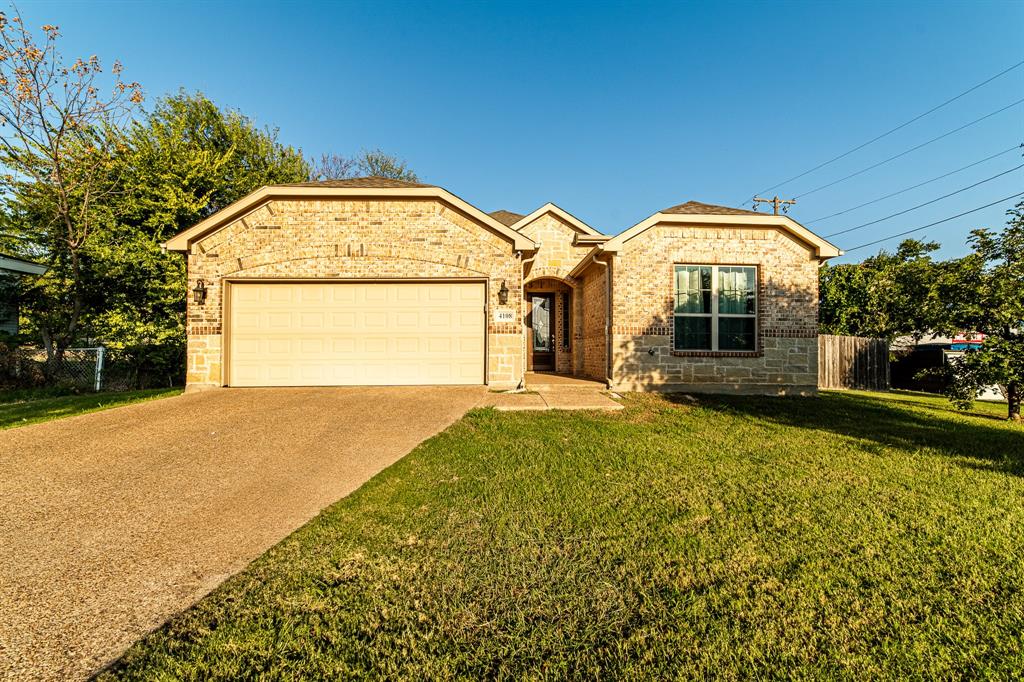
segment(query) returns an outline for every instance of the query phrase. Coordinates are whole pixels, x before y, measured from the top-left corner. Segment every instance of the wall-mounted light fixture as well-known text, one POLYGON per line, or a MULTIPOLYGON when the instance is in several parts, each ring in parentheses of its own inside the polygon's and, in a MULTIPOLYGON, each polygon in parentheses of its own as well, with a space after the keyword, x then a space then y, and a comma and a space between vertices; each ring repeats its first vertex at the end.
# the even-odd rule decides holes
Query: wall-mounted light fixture
POLYGON ((207 295, 207 291, 204 280, 199 279, 196 284, 193 290, 193 299, 195 304, 201 306, 205 304, 207 295))
POLYGON ((498 292, 498 299, 500 304, 504 305, 508 303, 509 290, 507 287, 505 280, 503 280, 500 288, 498 292))

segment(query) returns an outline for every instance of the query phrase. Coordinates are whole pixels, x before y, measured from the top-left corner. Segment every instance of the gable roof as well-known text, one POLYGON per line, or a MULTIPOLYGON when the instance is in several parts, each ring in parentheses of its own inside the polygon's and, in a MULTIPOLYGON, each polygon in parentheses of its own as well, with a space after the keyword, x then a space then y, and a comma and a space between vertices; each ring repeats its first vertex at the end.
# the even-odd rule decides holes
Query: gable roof
POLYGON ((818 259, 823 260, 842 255, 842 250, 786 215, 767 214, 700 203, 691 201, 656 213, 611 239, 600 247, 603 251, 618 252, 624 244, 659 223, 709 225, 721 225, 772 228, 780 228, 811 247, 818 259))
POLYGON ((524 215, 502 209, 488 213, 489 215, 507 226, 511 226, 523 218, 524 215))
POLYGON ((21 274, 42 275, 48 270, 48 266, 7 254, 0 253, 0 270, 4 270, 21 274))
POLYGON ((447 203, 466 214, 488 229, 509 240, 517 251, 531 251, 537 248, 532 240, 441 187, 377 177, 347 179, 264 186, 205 219, 196 225, 176 235, 163 244, 164 248, 174 251, 188 251, 192 243, 231 222, 240 219, 273 199, 286 198, 314 199, 318 198, 371 197, 435 198, 447 203))
POLYGON ((743 209, 722 206, 693 201, 689 201, 666 209, 661 210, 660 213, 667 214, 708 215, 765 215, 765 214, 743 209))
POLYGON ((552 203, 548 202, 527 216, 521 218, 515 223, 511 225, 512 229, 520 231, 535 220, 544 215, 550 213, 558 217, 575 229, 579 232, 590 235, 601 236, 601 233, 574 216, 563 209, 552 203))

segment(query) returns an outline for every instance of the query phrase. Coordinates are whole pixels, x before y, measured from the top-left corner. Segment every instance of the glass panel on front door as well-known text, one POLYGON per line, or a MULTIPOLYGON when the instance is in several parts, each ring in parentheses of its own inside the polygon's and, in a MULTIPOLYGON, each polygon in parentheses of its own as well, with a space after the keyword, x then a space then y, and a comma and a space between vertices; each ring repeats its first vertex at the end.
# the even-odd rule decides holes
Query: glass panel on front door
POLYGON ((553 352, 552 316, 552 298, 548 296, 537 296, 532 298, 532 318, 533 340, 533 350, 539 352, 553 352))
POLYGON ((544 294, 534 294, 529 296, 530 310, 531 348, 530 369, 537 371, 551 371, 555 369, 555 315, 554 294, 546 293, 544 294))

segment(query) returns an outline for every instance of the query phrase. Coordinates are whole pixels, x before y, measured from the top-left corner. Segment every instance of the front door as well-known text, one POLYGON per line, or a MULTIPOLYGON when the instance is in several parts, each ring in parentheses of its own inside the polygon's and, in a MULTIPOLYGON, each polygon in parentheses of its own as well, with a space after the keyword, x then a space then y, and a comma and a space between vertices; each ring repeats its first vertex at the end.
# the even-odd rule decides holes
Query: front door
POLYGON ((554 294, 529 294, 530 310, 532 369, 536 371, 551 371, 555 369, 554 309, 554 294))

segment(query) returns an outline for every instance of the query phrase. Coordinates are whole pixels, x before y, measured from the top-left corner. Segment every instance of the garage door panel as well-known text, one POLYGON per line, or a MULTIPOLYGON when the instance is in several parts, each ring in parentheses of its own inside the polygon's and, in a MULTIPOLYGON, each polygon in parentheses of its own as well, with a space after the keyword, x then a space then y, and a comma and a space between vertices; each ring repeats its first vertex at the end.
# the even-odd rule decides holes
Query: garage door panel
POLYGON ((235 386, 340 385, 395 385, 483 383, 485 334, 484 289, 482 284, 435 282, 413 283, 328 283, 234 284, 231 288, 231 316, 229 328, 229 382, 235 386))
POLYGON ((257 319, 257 325, 266 329, 289 330, 295 326, 293 322, 291 311, 276 312, 272 311, 268 311, 265 316, 259 316, 257 319))
MULTIPOLYGON (((361 322, 361 326, 366 329, 382 329, 388 327, 388 316, 385 312, 373 311, 366 311, 362 313, 361 322)), ((371 300, 366 303, 373 303, 371 300)))
POLYGON ((272 303, 291 303, 296 292, 295 288, 287 287, 277 287, 268 289, 267 299, 272 303))

